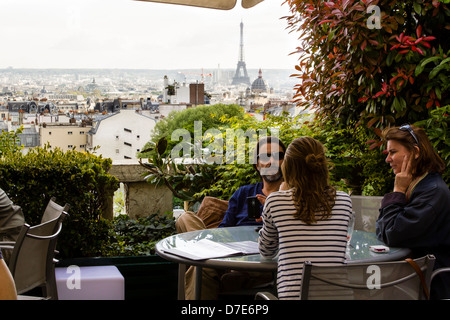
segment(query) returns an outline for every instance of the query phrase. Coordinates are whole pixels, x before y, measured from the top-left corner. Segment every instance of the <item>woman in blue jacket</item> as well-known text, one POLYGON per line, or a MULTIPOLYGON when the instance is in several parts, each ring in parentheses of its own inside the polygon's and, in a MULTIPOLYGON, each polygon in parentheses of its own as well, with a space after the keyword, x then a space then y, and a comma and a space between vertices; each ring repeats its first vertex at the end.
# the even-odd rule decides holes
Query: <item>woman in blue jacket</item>
MULTIPOLYGON (((378 238, 390 246, 405 247, 411 248, 414 259, 432 253, 436 258, 435 268, 450 267, 450 191, 448 186, 441 177, 445 169, 445 164, 433 148, 423 129, 408 125, 397 127, 387 128, 382 134, 387 144, 387 155, 386 162, 389 163, 395 175, 394 190, 384 196, 380 210, 380 214, 376 224, 376 231, 378 238)), ((434 278, 431 288, 431 299, 450 298, 450 273, 444 273, 434 278)))

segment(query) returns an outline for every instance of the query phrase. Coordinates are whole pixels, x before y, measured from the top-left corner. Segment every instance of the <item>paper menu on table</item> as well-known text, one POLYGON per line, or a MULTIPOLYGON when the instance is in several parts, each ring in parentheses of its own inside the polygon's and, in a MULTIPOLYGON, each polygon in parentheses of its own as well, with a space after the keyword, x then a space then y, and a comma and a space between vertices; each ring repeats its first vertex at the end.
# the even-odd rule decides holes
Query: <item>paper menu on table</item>
POLYGON ((201 260, 217 258, 238 255, 259 253, 257 242, 251 241, 242 241, 227 243, 218 243, 205 238, 196 242, 190 243, 176 247, 176 248, 165 249, 164 252, 184 257, 193 260, 201 260))
POLYGON ((236 250, 240 252, 239 253, 248 255, 251 254, 258 254, 259 252, 259 247, 257 242, 253 241, 236 241, 238 242, 233 242, 225 243, 221 244, 223 245, 236 250))

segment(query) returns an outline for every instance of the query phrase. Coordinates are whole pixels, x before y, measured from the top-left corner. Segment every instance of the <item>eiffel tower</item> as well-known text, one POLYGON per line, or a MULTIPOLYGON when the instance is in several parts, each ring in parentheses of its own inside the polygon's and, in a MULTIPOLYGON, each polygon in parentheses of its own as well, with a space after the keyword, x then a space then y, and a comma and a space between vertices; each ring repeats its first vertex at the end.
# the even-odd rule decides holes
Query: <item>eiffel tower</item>
POLYGON ((238 62, 236 71, 232 81, 232 85, 244 84, 249 85, 250 85, 250 79, 249 79, 244 59, 243 46, 244 48, 243 41, 243 23, 241 20, 240 27, 240 43, 239 60, 238 62))

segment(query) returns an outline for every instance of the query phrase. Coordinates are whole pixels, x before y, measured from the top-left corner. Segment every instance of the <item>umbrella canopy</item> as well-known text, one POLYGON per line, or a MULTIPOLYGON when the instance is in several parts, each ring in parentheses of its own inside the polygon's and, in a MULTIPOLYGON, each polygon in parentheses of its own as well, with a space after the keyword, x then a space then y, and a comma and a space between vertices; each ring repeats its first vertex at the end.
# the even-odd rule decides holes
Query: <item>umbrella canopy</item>
MULTIPOLYGON (((141 1, 145 1, 162 3, 173 4, 192 6, 208 8, 214 9, 229 10, 235 7, 236 3, 236 0, 138 0, 141 1)), ((263 1, 264 0, 242 0, 242 8, 250 8, 263 1)))

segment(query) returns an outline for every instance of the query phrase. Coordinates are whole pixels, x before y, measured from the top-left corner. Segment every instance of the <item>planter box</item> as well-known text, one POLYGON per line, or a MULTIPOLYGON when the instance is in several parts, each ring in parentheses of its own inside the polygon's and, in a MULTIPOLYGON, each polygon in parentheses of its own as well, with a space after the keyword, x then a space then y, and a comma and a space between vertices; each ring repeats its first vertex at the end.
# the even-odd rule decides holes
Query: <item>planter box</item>
POLYGON ((55 267, 67 267, 71 265, 84 266, 101 266, 112 265, 116 266, 125 279, 125 300, 137 300, 141 299, 164 300, 177 300, 178 264, 163 259, 155 254, 151 256, 109 257, 97 257, 66 259, 60 261, 55 267))
POLYGON ((59 300, 124 300, 125 292, 125 283, 124 278, 116 266, 108 265, 104 266, 77 266, 77 269, 66 270, 73 267, 59 267, 55 268, 55 274, 59 300), (73 280, 77 278, 78 281, 73 280))

